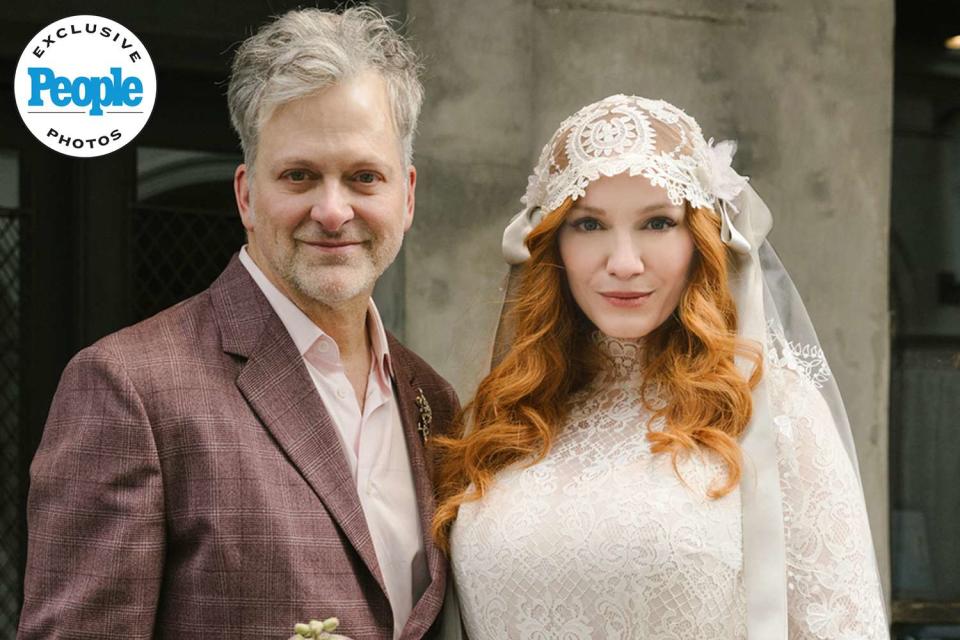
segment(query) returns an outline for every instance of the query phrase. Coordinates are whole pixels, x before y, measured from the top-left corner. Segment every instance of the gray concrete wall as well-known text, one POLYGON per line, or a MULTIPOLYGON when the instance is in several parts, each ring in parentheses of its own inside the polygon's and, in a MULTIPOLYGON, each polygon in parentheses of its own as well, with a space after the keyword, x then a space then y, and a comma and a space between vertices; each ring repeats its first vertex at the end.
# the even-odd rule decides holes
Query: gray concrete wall
POLYGON ((772 239, 805 299, 840 384, 854 428, 873 531, 885 576, 888 572, 887 416, 889 336, 887 296, 893 17, 893 0, 497 0, 486 1, 406 0, 410 32, 428 58, 427 93, 416 154, 420 174, 417 219, 406 246, 406 342, 435 365, 467 398, 486 368, 487 349, 499 307, 498 287, 505 272, 498 247, 502 228, 517 208, 536 154, 562 119, 583 105, 613 93, 632 93, 672 101, 697 118, 708 137, 738 139, 741 147, 735 163, 769 204, 776 220, 772 239))

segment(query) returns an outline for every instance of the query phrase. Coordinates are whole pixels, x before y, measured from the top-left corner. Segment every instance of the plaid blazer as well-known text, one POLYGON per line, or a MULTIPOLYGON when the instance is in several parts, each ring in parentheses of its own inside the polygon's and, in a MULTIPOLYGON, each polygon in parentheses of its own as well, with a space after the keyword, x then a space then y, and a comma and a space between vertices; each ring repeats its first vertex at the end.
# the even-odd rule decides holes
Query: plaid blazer
MULTIPOLYGON (((294 623, 318 617, 339 616, 341 633, 355 639, 392 639, 392 616, 371 538, 339 437, 289 333, 236 256, 208 290, 145 321, 111 335, 79 353, 67 366, 52 404, 41 444, 32 464, 28 511, 29 540, 19 638, 116 638, 239 639, 289 638, 294 623)), ((432 409, 434 433, 444 429, 459 406, 453 389, 426 363, 389 336, 394 382, 414 476, 431 581, 403 629, 402 640, 433 636, 448 577, 446 559, 428 537, 434 508, 426 454, 417 427, 417 395, 421 389, 432 409)))

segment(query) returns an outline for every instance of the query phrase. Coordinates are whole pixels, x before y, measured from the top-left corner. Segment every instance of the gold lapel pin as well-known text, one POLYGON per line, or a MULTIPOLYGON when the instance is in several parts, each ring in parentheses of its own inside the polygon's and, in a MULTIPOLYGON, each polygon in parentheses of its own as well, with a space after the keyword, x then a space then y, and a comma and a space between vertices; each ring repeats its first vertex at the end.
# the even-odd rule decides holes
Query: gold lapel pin
POLYGON ((419 412, 417 424, 417 429, 424 443, 428 442, 430 435, 430 428, 432 421, 432 410, 421 388, 417 388, 417 395, 415 401, 419 412))

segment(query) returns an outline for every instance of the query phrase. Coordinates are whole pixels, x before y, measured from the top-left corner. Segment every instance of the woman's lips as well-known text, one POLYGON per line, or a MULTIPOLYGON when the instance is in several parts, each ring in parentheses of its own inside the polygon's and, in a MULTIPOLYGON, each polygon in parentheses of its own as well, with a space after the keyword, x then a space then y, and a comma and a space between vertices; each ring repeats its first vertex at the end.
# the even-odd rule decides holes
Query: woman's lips
POLYGON ((623 308, 637 307, 643 305, 652 294, 652 291, 644 292, 599 292, 604 300, 613 306, 623 308))

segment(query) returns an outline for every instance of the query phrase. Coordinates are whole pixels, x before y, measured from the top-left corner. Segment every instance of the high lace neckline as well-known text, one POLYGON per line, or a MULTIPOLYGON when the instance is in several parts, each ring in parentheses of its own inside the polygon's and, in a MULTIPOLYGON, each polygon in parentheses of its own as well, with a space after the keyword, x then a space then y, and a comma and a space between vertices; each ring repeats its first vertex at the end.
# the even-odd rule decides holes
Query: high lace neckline
POLYGON ((642 369, 643 339, 627 339, 613 338, 598 331, 593 334, 592 338, 602 357, 602 367, 600 378, 603 382, 634 381, 640 377, 642 369))

